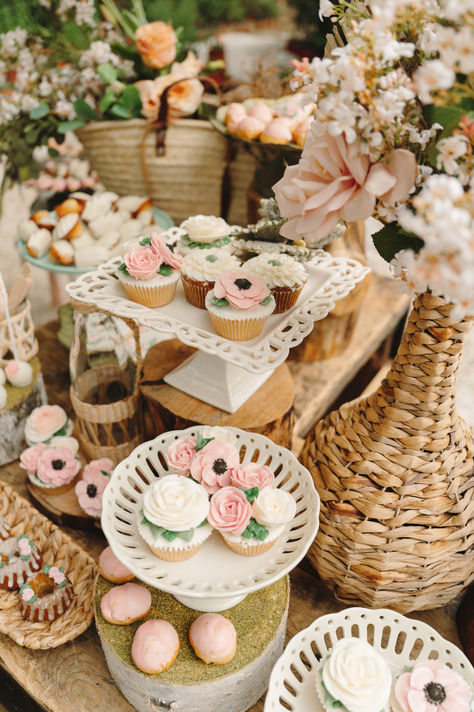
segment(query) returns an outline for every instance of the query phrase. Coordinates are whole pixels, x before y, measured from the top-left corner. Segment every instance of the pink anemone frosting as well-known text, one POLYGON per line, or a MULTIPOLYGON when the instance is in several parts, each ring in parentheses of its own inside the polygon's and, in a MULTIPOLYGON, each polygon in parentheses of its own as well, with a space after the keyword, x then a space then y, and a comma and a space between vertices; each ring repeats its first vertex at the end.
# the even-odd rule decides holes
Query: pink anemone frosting
POLYGON ((66 484, 72 480, 79 471, 81 466, 79 461, 76 457, 74 451, 66 447, 60 447, 56 448, 46 448, 39 456, 36 476, 43 482, 58 486, 66 484))
POLYGON ((250 520, 252 512, 252 507, 242 490, 231 486, 226 486, 218 491, 211 497, 209 513, 207 519, 212 526, 219 531, 230 533, 236 536, 240 536, 246 528, 250 520))
POLYGON ((94 460, 85 467, 81 478, 75 487, 76 496, 82 509, 89 515, 97 518, 100 516, 102 508, 102 499, 103 493, 110 481, 110 478, 102 473, 106 469, 99 468, 94 465, 94 460))
POLYGON ((256 306, 269 296, 270 292, 263 279, 240 270, 223 273, 217 278, 214 287, 214 296, 219 299, 224 298, 233 306, 239 309, 244 310, 250 309, 256 306))
POLYGON ((239 465, 239 456, 235 447, 230 443, 214 439, 197 452, 191 463, 190 472, 191 476, 196 480, 201 483, 208 493, 212 494, 218 491, 222 487, 230 484, 230 470, 239 465))
POLYGON ((452 669, 434 660, 425 660, 416 663, 411 672, 403 673, 395 683, 394 695, 403 712, 469 712, 470 701, 472 696, 470 688, 466 681, 452 669))

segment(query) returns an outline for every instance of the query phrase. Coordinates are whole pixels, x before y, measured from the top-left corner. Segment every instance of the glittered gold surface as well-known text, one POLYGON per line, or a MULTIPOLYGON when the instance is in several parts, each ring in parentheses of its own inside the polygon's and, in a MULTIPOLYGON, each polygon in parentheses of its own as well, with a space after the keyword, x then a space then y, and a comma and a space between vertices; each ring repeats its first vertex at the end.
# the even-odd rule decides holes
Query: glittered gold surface
POLYGON ((41 365, 38 357, 35 357, 29 362, 33 371, 33 380, 31 384, 25 387, 13 387, 8 382, 5 386, 7 393, 7 403, 4 410, 12 410, 26 399, 35 386, 39 374, 41 370, 41 365))
POLYGON ((224 665, 206 664, 196 656, 189 642, 188 631, 191 624, 202 613, 186 607, 169 594, 158 590, 144 584, 152 594, 152 606, 145 619, 126 626, 120 626, 108 623, 102 616, 100 610, 100 601, 103 595, 114 586, 99 575, 96 584, 94 608, 95 620, 99 634, 119 657, 145 678, 158 678, 165 683, 189 685, 215 680, 237 672, 261 655, 274 638, 287 608, 289 593, 289 580, 287 575, 269 587, 248 595, 241 603, 221 613, 233 622, 237 632, 237 652, 232 661, 224 665), (134 665, 130 654, 131 644, 136 630, 141 623, 150 618, 162 618, 170 622, 177 630, 180 641, 180 649, 177 659, 170 668, 156 675, 148 675, 138 670, 134 665))

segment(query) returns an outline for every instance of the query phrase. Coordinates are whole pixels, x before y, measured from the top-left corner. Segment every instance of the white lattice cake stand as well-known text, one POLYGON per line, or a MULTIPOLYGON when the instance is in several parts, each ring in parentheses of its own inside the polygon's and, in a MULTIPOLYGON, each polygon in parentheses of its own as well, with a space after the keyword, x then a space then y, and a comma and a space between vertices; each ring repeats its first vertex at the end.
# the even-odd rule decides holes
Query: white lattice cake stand
POLYGON ((230 341, 216 334, 207 311, 196 308, 186 301, 180 282, 174 300, 165 306, 153 309, 136 303, 128 299, 115 275, 122 258, 113 258, 94 271, 83 275, 65 288, 73 300, 89 304, 115 315, 134 319, 141 324, 163 333, 174 335, 185 344, 200 349, 197 353, 165 377, 166 382, 188 394, 229 412, 235 412, 262 384, 287 357, 290 349, 300 343, 312 330, 315 322, 325 317, 333 308, 336 301, 346 296, 368 273, 369 269, 353 259, 331 257, 328 253, 322 252, 305 265, 309 276, 296 305, 284 314, 270 315, 260 336, 244 342, 230 341))
POLYGON ((394 676, 398 676, 406 666, 412 667, 418 659, 433 658, 457 671, 474 688, 474 670, 466 656, 453 644, 444 639, 432 628, 426 624, 406 617, 396 612, 385 609, 372 610, 356 607, 346 609, 338 613, 322 616, 291 639, 281 657, 275 665, 272 672, 263 712, 322 712, 323 709, 316 690, 316 669, 320 659, 325 657, 338 639, 345 637, 357 637, 370 643, 387 661, 394 676))
POLYGON ((104 492, 102 508, 102 528, 115 555, 141 580, 157 588, 170 593, 186 606, 203 611, 218 611, 227 609, 239 603, 247 594, 270 585, 292 570, 305 555, 318 530, 320 501, 309 473, 289 450, 278 446, 264 436, 246 432, 236 428, 225 428, 234 434, 242 463, 253 461, 268 465, 275 472, 275 485, 292 493, 298 505, 295 518, 268 552, 257 556, 241 556, 230 550, 215 530, 194 557, 182 562, 170 562, 157 558, 137 532, 137 511, 141 506, 141 494, 155 478, 165 475, 169 470, 165 456, 169 444, 183 435, 196 435, 200 427, 193 427, 185 430, 171 431, 139 446, 115 468, 109 484, 104 492))

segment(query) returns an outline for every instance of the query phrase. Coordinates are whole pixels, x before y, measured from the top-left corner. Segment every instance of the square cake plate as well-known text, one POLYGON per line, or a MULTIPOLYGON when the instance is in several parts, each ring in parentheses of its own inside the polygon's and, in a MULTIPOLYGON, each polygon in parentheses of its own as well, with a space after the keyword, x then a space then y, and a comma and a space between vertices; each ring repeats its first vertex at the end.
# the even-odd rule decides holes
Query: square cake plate
POLYGON ((165 381, 188 394, 229 412, 235 412, 262 384, 287 357, 290 349, 300 343, 312 330, 315 322, 325 317, 333 308, 336 301, 343 298, 371 271, 355 260, 332 256, 328 253, 322 252, 305 265, 309 277, 295 306, 283 314, 271 315, 266 321, 262 333, 256 338, 245 341, 232 341, 215 334, 208 311, 196 308, 187 302, 182 285, 178 284, 175 298, 169 304, 156 308, 146 307, 128 299, 115 275, 122 260, 117 256, 66 286, 66 290, 73 301, 86 303, 116 316, 130 318, 159 332, 173 335, 184 343, 200 350, 183 364, 166 376, 165 381))

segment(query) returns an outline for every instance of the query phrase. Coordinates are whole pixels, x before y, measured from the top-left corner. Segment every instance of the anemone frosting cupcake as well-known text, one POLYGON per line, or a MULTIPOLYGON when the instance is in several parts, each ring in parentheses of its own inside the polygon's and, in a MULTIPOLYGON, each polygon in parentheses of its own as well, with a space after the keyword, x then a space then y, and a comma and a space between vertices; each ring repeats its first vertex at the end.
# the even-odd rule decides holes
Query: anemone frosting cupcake
POLYGON ((118 277, 125 291, 130 299, 145 306, 154 307, 162 306, 170 302, 174 297, 182 263, 182 256, 174 252, 173 246, 167 245, 164 237, 156 233, 152 233, 149 237, 144 237, 124 255, 123 262, 118 267, 118 277))
POLYGON ((20 457, 20 466, 27 471, 29 480, 37 486, 47 490, 52 494, 60 494, 70 488, 81 468, 81 462, 74 450, 65 446, 55 447, 47 446, 42 442, 25 450, 20 457))
POLYGON ((274 313, 282 313, 294 306, 307 280, 307 274, 304 266, 289 255, 269 253, 263 253, 245 262, 245 270, 264 279, 275 299, 276 304, 274 313))
POLYGON ((194 306, 205 310, 205 298, 207 294, 214 286, 216 278, 221 274, 228 271, 237 270, 240 266, 240 261, 226 250, 220 250, 215 248, 208 250, 193 250, 185 256, 181 272, 181 277, 187 301, 194 306))
POLYGON ((182 561, 194 555, 212 532, 212 528, 208 523, 209 502, 207 493, 203 486, 187 477, 175 474, 169 474, 158 479, 144 492, 142 506, 138 511, 138 532, 156 556, 169 561, 182 561))
POLYGON ((456 672, 439 661, 429 660, 418 660, 411 670, 403 673, 398 677, 394 684, 390 701, 392 712, 418 712, 422 710, 426 712, 470 712, 473 693, 468 683, 456 672))
POLYGON ((180 238, 178 245, 179 250, 182 255, 186 255, 194 250, 205 251, 215 248, 228 248, 231 242, 230 232, 231 228, 223 218, 214 216, 200 215, 196 215, 190 217, 181 223, 180 227, 185 233, 180 238))
POLYGON ((275 301, 263 279, 248 272, 239 270, 225 273, 217 278, 213 290, 208 292, 205 303, 215 330, 219 335, 232 340, 246 340, 254 338, 261 333, 267 318, 275 309, 275 301))

